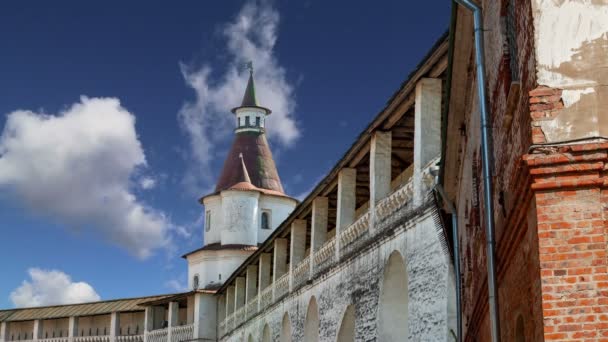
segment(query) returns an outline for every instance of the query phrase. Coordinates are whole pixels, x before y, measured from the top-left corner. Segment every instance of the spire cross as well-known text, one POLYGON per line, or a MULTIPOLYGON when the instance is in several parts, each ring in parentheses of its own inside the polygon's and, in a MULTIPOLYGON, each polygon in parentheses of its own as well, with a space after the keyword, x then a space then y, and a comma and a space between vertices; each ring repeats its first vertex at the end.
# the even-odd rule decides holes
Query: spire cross
POLYGON ((254 62, 250 61, 246 63, 245 62, 245 66, 248 70, 249 69, 251 76, 253 73, 253 63, 254 62))

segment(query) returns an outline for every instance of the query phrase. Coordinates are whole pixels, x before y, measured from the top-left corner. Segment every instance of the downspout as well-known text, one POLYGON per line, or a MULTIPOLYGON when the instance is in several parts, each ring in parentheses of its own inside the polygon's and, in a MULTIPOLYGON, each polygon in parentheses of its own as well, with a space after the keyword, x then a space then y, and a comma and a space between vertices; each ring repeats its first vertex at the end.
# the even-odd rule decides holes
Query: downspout
POLYGON ((452 238, 454 258, 454 267, 456 290, 456 299, 457 321, 457 342, 462 342, 462 318, 461 291, 462 287, 460 265, 460 257, 458 233, 458 221, 457 212, 452 201, 449 200, 441 184, 437 180, 435 188, 438 194, 439 194, 451 215, 452 227, 452 238))
POLYGON ((493 162, 493 154, 491 150, 491 127, 488 121, 487 97, 485 86, 485 74, 483 28, 482 13, 481 7, 476 3, 471 0, 453 0, 473 12, 474 21, 476 66, 477 81, 480 113, 481 119, 481 141, 484 194, 484 199, 486 227, 487 260, 488 276, 488 288, 491 331, 493 342, 500 342, 500 327, 498 309, 498 299, 495 262, 495 241, 494 208, 492 197, 493 187, 491 175, 491 162, 493 162))

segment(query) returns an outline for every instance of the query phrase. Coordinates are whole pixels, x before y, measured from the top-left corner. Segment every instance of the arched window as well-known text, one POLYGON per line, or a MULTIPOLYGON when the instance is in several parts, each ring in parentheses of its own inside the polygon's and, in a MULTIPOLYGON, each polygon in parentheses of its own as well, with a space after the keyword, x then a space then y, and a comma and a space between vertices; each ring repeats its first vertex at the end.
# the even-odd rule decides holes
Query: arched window
POLYGON ((206 211, 205 220, 205 231, 207 231, 208 232, 211 228, 211 213, 210 211, 206 211))
POLYGON ((270 216, 268 212, 267 211, 263 211, 261 217, 261 229, 270 229, 270 216))
POLYGON ((199 278, 198 274, 196 275, 194 275, 193 280, 193 286, 192 286, 194 290, 198 289, 199 287, 199 278))
POLYGON ((305 321, 304 330, 304 342, 314 342, 319 341, 319 317, 318 308, 315 297, 313 296, 310 301, 308 307, 305 321))
POLYGON ((406 265, 401 254, 397 251, 393 251, 388 260, 384 269, 383 280, 380 296, 380 300, 378 312, 378 336, 380 341, 400 341, 408 339, 408 302, 409 298, 408 287, 408 278, 406 265))

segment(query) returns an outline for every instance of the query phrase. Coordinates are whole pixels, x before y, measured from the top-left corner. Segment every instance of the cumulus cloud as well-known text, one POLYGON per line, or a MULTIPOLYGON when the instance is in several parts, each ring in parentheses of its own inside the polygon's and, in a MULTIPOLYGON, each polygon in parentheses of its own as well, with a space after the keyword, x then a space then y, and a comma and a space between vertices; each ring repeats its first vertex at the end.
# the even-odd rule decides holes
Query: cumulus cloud
POLYGON ((82 97, 80 101, 57 115, 51 115, 23 110, 16 111, 9 114, 0 138, 0 188, 9 189, 35 212, 50 216, 60 222, 74 228, 94 230, 116 245, 122 246, 138 257, 145 258, 155 249, 169 246, 171 242, 171 231, 175 228, 162 212, 149 207, 136 198, 131 188, 131 178, 137 170, 146 166, 146 159, 135 129, 135 117, 120 105, 119 100, 112 98, 92 98, 82 97))
POLYGON ((197 69, 184 64, 180 65, 182 74, 188 86, 195 90, 195 101, 185 103, 177 115, 180 125, 189 137, 193 165, 186 177, 185 182, 199 191, 208 188, 212 181, 209 164, 213 158, 218 144, 231 134, 235 124, 230 109, 240 104, 248 76, 242 65, 251 60, 255 67, 256 92, 260 103, 274 111, 266 123, 267 136, 278 145, 287 147, 293 144, 300 135, 294 116, 295 102, 293 87, 287 80, 285 68, 280 65, 274 53, 280 14, 267 2, 248 2, 240 11, 234 20, 223 26, 221 33, 226 42, 227 66, 219 71, 208 63, 197 69))
POLYGON ((156 185, 156 181, 154 178, 147 176, 140 178, 139 182, 142 189, 147 190, 154 188, 156 185))
POLYGON ((85 282, 73 282, 70 276, 63 272, 56 270, 45 270, 37 268, 31 268, 27 271, 31 280, 24 280, 20 286, 10 293, 10 299, 15 307, 26 307, 65 304, 81 303, 100 300, 100 296, 96 292, 92 286, 85 282))
POLYGON ((180 292, 184 292, 188 291, 188 289, 187 284, 179 280, 175 279, 168 280, 170 281, 165 282, 165 287, 169 288, 171 291, 180 292))

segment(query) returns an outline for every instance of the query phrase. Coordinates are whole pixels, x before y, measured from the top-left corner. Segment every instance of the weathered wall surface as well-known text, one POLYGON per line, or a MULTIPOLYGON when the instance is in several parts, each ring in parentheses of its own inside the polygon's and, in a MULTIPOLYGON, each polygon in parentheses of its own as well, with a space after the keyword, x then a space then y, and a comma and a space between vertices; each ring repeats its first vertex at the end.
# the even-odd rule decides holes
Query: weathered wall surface
MULTIPOLYGON (((377 334, 377 323, 378 310, 384 310, 379 301, 383 286, 383 276, 387 260, 393 251, 398 251, 407 265, 409 299, 408 308, 408 331, 410 340, 429 341, 452 341, 449 329, 455 331, 452 316, 448 317, 448 310, 453 279, 449 275, 449 261, 442 249, 433 218, 427 212, 420 217, 412 219, 410 223, 396 228, 372 245, 366 248, 314 280, 312 284, 307 285, 248 321, 231 334, 224 337, 222 341, 244 341, 251 335, 256 340, 262 340, 265 324, 269 325, 273 341, 279 341, 284 314, 288 313, 291 324, 292 341, 303 341, 305 323, 308 306, 313 295, 319 308, 319 341, 335 341, 338 330, 347 306, 353 304, 355 308, 355 340, 360 341, 375 341, 377 334)), ((383 224, 390 225, 395 224, 395 220, 383 224)))
MULTIPOLYGON (((536 66, 534 44, 534 25, 530 0, 511 0, 514 14, 513 27, 510 32, 514 37, 509 47, 507 20, 509 0, 485 0, 483 4, 483 14, 488 102, 493 140, 493 198, 495 213, 498 272, 500 316, 503 340, 512 341, 517 318, 523 316, 526 341, 542 340, 542 320, 536 224, 530 223, 529 217, 534 217, 533 196, 529 187, 529 176, 521 160, 531 143, 532 130, 527 92, 536 88, 536 66)), ((471 14, 460 6, 458 15, 450 108, 448 116, 448 143, 445 168, 446 189, 456 205, 459 218, 463 288, 463 326, 465 339, 469 341, 491 341, 489 324, 483 183, 480 152, 480 118, 478 104, 471 14)))
POLYGON ((608 0, 570 0, 566 1, 532 0, 534 22, 535 42, 535 51, 537 58, 537 78, 540 89, 535 95, 536 99, 530 108, 537 125, 542 131, 543 136, 539 137, 537 142, 552 142, 608 135, 608 50, 608 0))

